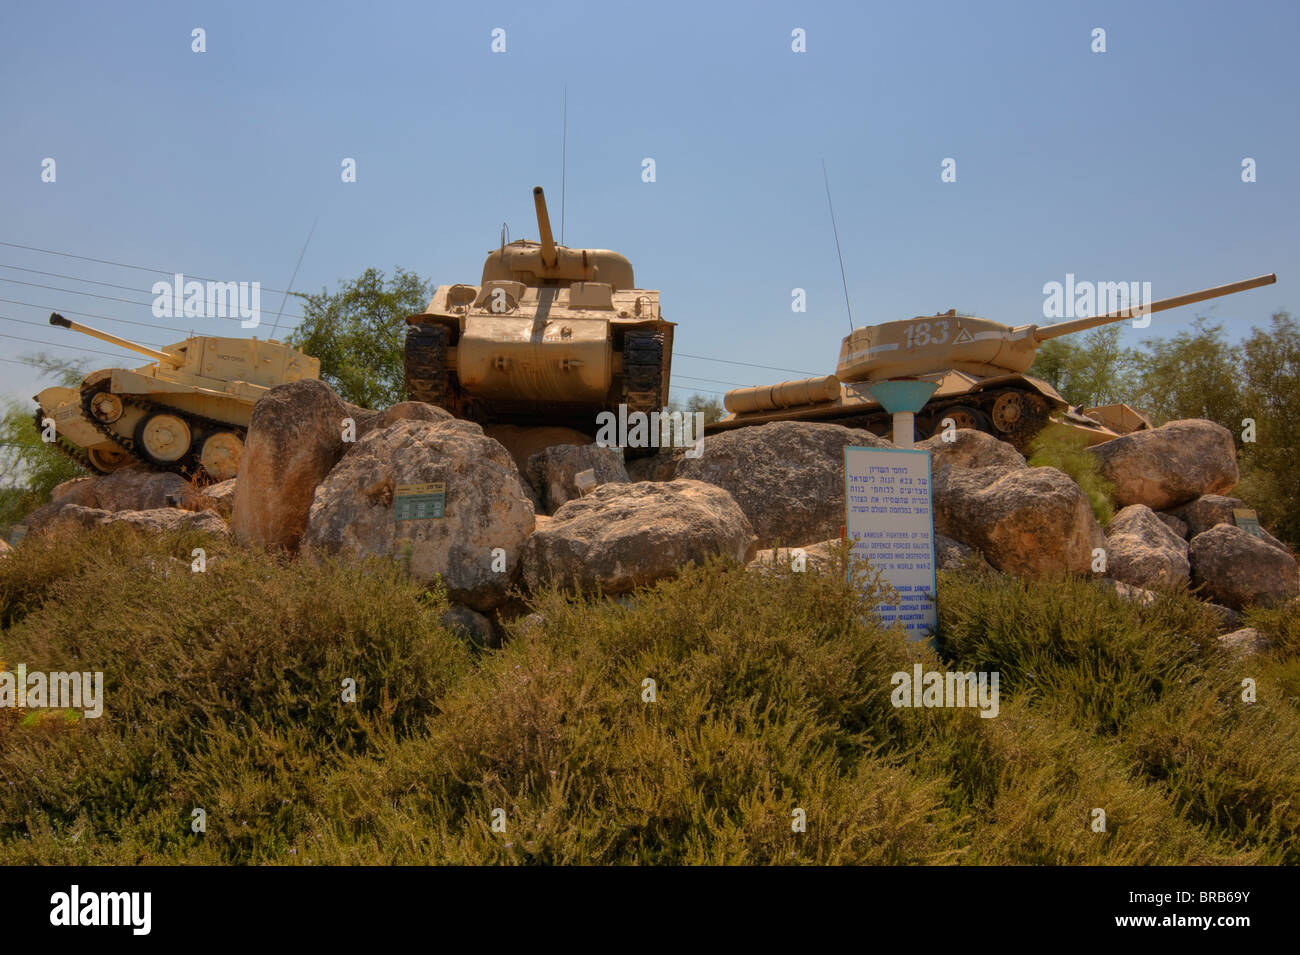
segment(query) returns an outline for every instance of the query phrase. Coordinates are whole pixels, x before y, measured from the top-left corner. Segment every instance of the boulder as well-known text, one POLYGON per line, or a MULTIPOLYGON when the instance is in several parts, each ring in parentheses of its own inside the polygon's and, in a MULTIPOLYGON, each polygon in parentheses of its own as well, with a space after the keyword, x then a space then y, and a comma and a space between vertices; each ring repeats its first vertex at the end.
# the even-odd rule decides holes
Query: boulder
POLYGON ((628 460, 625 466, 631 482, 651 481, 658 482, 668 482, 675 479, 677 468, 687 449, 680 448, 659 450, 656 454, 628 460))
POLYGON ((1188 524, 1174 514, 1167 512, 1156 512, 1156 516, 1172 530, 1176 534, 1185 541, 1189 539, 1189 529, 1188 524))
POLYGON ((1156 592, 1127 584, 1121 581, 1107 577, 1093 579, 1093 584, 1099 587, 1115 593, 1122 598, 1143 605, 1148 605, 1155 601, 1158 596, 1156 592))
POLYGON ((228 531, 226 523, 215 511, 207 510, 196 512, 188 510, 168 507, 131 511, 113 511, 97 508, 89 508, 73 504, 60 505, 52 518, 43 525, 43 529, 51 529, 58 525, 72 524, 86 528, 115 523, 121 523, 154 533, 194 530, 225 536, 228 531))
POLYGON ((202 488, 197 496, 196 505, 206 509, 214 510, 228 521, 232 514, 237 478, 232 478, 227 480, 202 488))
POLYGON ((453 603, 441 618, 442 623, 449 630, 460 633, 479 646, 486 647, 496 647, 500 645, 500 641, 492 622, 488 617, 460 604, 453 603))
POLYGON ((766 572, 776 567, 789 567, 793 571, 793 564, 798 555, 794 552, 803 552, 803 572, 821 572, 832 569, 836 566, 838 558, 837 550, 841 544, 841 539, 837 538, 796 548, 770 548, 757 551, 754 558, 747 566, 748 571, 766 572))
POLYGON ((1192 538, 1189 551, 1193 583, 1202 587, 1205 595, 1215 602, 1237 609, 1253 604, 1268 604, 1284 601, 1300 593, 1300 579, 1297 575, 1297 562, 1290 554, 1277 548, 1233 525, 1220 524, 1192 538))
POLYGON ((71 479, 60 483, 51 490, 51 503, 62 503, 75 504, 86 507, 97 507, 94 488, 98 478, 90 476, 71 479))
POLYGON ((972 468, 950 467, 937 470, 933 478, 935 530, 981 551, 994 568, 1020 576, 1034 578, 1065 572, 1090 574, 1094 549, 1105 546, 1105 538, 1092 512, 1087 496, 1068 476, 1054 468, 972 468))
POLYGON ((245 442, 232 509, 231 532, 241 542, 296 552, 307 524, 315 490, 349 447, 356 446, 343 442, 344 419, 353 418, 360 433, 363 423, 355 419, 362 410, 346 404, 323 382, 316 380, 302 380, 272 387, 254 406, 245 442))
POLYGON ((502 444, 514 460, 519 473, 527 477, 529 468, 529 459, 535 454, 547 448, 560 445, 587 445, 593 442, 592 436, 570 428, 562 427, 524 427, 506 424, 490 424, 483 427, 484 434, 502 444))
POLYGON ((0 558, 7 557, 13 552, 13 548, 7 542, 0 538, 0 558))
POLYGON ((1188 581, 1190 573, 1187 542, 1145 505, 1137 504, 1120 509, 1105 528, 1108 576, 1133 586, 1150 590, 1172 589, 1188 581))
POLYGON ((605 484, 587 496, 564 504, 546 525, 528 539, 523 552, 523 578, 533 590, 551 582, 588 591, 598 588, 606 594, 620 594, 675 574, 682 565, 720 553, 746 565, 755 555, 753 528, 742 510, 726 491, 707 483, 680 479, 666 483, 605 484))
POLYGON ((142 464, 134 464, 102 476, 73 479, 56 486, 51 494, 51 503, 70 504, 109 511, 133 511, 167 507, 191 507, 195 502, 195 492, 189 481, 175 473, 155 471, 142 464))
POLYGON ((957 540, 936 532, 934 539, 936 570, 956 570, 962 568, 970 557, 981 556, 977 550, 957 540))
POLYGON ((1089 449, 1097 458, 1102 475, 1114 485, 1114 499, 1120 507, 1141 503, 1155 510, 1169 509, 1204 495, 1224 492, 1235 486, 1239 477, 1232 434, 1225 428, 1206 419, 1176 420, 1155 429, 1134 432, 1097 445, 1089 449))
POLYGON ((616 449, 589 444, 584 446, 560 445, 549 447, 531 456, 528 463, 528 473, 533 486, 540 496, 547 513, 552 513, 568 501, 582 496, 575 480, 577 473, 591 469, 598 485, 609 483, 629 483, 629 475, 624 466, 622 457, 616 449))
POLYGON ((370 432, 354 445, 316 490, 301 545, 308 554, 389 555, 403 559, 413 576, 426 582, 441 576, 451 599, 480 612, 503 603, 518 568, 521 547, 535 525, 533 508, 522 487, 520 475, 505 448, 485 435, 477 424, 454 419, 436 422, 407 420, 370 432), (395 521, 394 498, 397 484, 445 483, 444 517, 395 521))
MULTIPOLYGON (((1189 539, 1207 531, 1218 524, 1226 524, 1236 527, 1233 513, 1233 509, 1245 509, 1249 507, 1243 500, 1215 494, 1202 496, 1173 511, 1186 524, 1189 539)), ((1262 540, 1271 545, 1284 551, 1288 550, 1284 544, 1261 527, 1262 540)))
POLYGON ((356 436, 358 440, 371 431, 388 427, 401 420, 443 421, 453 420, 454 416, 443 408, 423 402, 413 401, 404 401, 379 412, 344 403, 357 425, 356 436))
POLYGON ((1246 627, 1227 634, 1221 635, 1218 639, 1218 645, 1235 656, 1243 657, 1265 652, 1274 646, 1273 642, 1256 628, 1246 627))
POLYGON ((945 441, 941 433, 915 444, 915 448, 929 451, 932 456, 932 471, 950 467, 972 468, 995 467, 1023 468, 1027 466, 1026 459, 1011 445, 983 432, 970 429, 957 429, 951 433, 953 440, 945 441))
POLYGON ((699 458, 683 457, 676 468, 676 478, 706 482, 726 490, 739 505, 758 535, 757 547, 798 546, 839 536, 845 520, 845 477, 844 450, 845 446, 893 447, 868 431, 831 424, 799 422, 777 422, 706 436, 699 458))

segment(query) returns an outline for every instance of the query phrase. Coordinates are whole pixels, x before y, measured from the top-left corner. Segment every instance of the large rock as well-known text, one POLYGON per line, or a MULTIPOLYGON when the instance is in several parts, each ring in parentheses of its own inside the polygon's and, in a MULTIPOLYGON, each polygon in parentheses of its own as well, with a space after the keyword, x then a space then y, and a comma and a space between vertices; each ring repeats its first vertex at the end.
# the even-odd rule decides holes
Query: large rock
POLYGON ((0 538, 0 557, 4 557, 8 556, 12 553, 13 549, 7 542, 0 538))
POLYGON ((1138 504, 1122 508, 1105 527, 1108 575, 1129 585, 1149 590, 1173 589, 1188 581, 1190 573, 1187 542, 1146 506, 1138 504))
POLYGON ((224 536, 228 530, 226 522, 215 511, 205 510, 197 512, 178 508, 165 507, 131 511, 113 511, 97 508, 89 508, 74 504, 61 505, 52 519, 43 525, 42 530, 70 524, 86 528, 109 524, 124 524, 157 534, 175 531, 197 530, 207 533, 224 536))
POLYGON ((1218 645, 1236 657, 1246 657, 1265 652, 1273 648, 1274 644, 1267 636, 1255 628, 1246 627, 1218 637, 1218 645))
POLYGON ((50 503, 59 503, 74 504, 86 507, 97 507, 97 502, 94 490, 98 477, 86 476, 70 479, 55 486, 51 491, 51 498, 50 503))
POLYGON ((577 430, 565 427, 525 427, 507 424, 487 424, 483 429, 485 434, 503 445, 514 460, 521 475, 528 476, 528 460, 535 454, 547 448, 562 445, 582 446, 593 443, 593 437, 577 430))
POLYGON ((1239 476, 1232 433, 1216 423, 1200 419, 1174 421, 1155 429, 1135 432, 1092 447, 1090 451, 1097 457, 1102 475, 1114 485, 1114 498, 1119 505, 1143 504, 1155 510, 1169 509, 1204 495, 1224 492, 1235 486, 1239 476))
POLYGON ((609 483, 629 483, 629 476, 617 449, 590 444, 585 446, 561 445, 549 447, 531 456, 528 463, 528 476, 540 496, 547 513, 552 513, 565 503, 582 496, 575 481, 577 473, 587 470, 593 470, 597 485, 609 483))
POLYGON ((307 553, 395 555, 406 561, 413 576, 426 581, 440 575, 451 599, 482 612, 503 603, 519 565, 521 547, 535 526, 533 508, 523 490, 516 466, 504 447, 486 436, 477 424, 458 420, 433 422, 406 420, 366 434, 343 458, 316 490, 301 545, 307 553), (394 517, 394 495, 397 484, 445 483, 444 517, 397 522, 394 517))
POLYGON ((1193 583, 1202 586, 1204 594, 1214 601, 1236 609, 1249 605, 1281 602, 1297 595, 1300 591, 1296 560, 1288 553, 1275 547, 1235 526, 1219 524, 1193 538, 1189 550, 1193 583))
POLYGON ((937 470, 934 476, 934 519, 936 531, 979 550, 995 568, 1020 576, 1033 578, 1064 572, 1089 574, 1095 549, 1105 546, 1105 538, 1091 510, 1087 497, 1069 477, 1055 468, 972 468, 950 467, 937 470))
POLYGON ((721 488, 699 481, 677 480, 665 483, 608 484, 562 506, 549 522, 528 539, 523 556, 523 576, 528 586, 535 589, 552 581, 564 586, 576 584, 583 592, 598 589, 607 594, 621 594, 676 573, 682 565, 720 553, 747 564, 755 554, 753 528, 738 504, 721 488))
POLYGON ((654 454, 628 460, 625 466, 631 481, 636 482, 644 481, 667 482, 675 480, 678 463, 684 459, 686 448, 663 449, 654 454))
POLYGON ((51 493, 51 503, 71 504, 110 511, 134 511, 165 507, 191 507, 195 502, 195 492, 189 481, 175 473, 155 471, 142 464, 135 464, 103 476, 78 478, 57 485, 51 493))
POLYGON ((951 571, 962 569, 970 558, 980 556, 976 549, 943 534, 936 533, 934 537, 935 563, 936 569, 951 571))
POLYGON ((1185 541, 1189 539, 1189 529, 1187 523, 1173 513, 1165 512, 1156 512, 1156 516, 1177 535, 1185 541))
POLYGON ((302 380, 273 387, 254 406, 242 456, 232 512, 231 531, 242 542, 295 552, 306 528, 315 490, 349 447, 343 440, 346 419, 351 418, 361 431, 357 416, 360 410, 343 402, 326 384, 317 380, 302 380))
POLYGON ((197 505, 218 512, 224 519, 229 520, 232 513, 238 478, 231 478, 227 480, 213 484, 201 489, 197 499, 197 505))
POLYGON ((972 468, 995 467, 1023 468, 1027 466, 1026 459, 1014 447, 986 433, 970 429, 957 429, 951 433, 953 441, 944 441, 941 433, 915 444, 915 448, 929 451, 932 456, 932 471, 950 467, 972 468))
POLYGON ((794 572, 822 572, 834 568, 838 560, 838 549, 843 541, 838 538, 796 548, 773 548, 758 550, 753 560, 749 562, 747 569, 756 572, 767 572, 775 568, 789 568, 794 572), (798 560, 802 554, 802 561, 798 560))
POLYGON ((459 632, 476 644, 485 647, 498 647, 501 643, 491 619, 465 606, 453 603, 441 617, 441 621, 447 629, 459 632))
POLYGON ((744 428, 705 437, 699 458, 683 457, 676 469, 676 478, 708 482, 729 492, 753 526, 760 548, 803 545, 839 536, 845 520, 845 477, 844 450, 845 446, 893 447, 868 431, 829 424, 798 422, 779 422, 744 428))
MULTIPOLYGON (((1226 524, 1236 526, 1233 513, 1234 509, 1248 509, 1248 505, 1240 499, 1219 495, 1205 495, 1173 511, 1187 526, 1189 539, 1207 531, 1219 524, 1226 524)), ((1286 545, 1260 527, 1262 539, 1272 546, 1287 551, 1286 545)))

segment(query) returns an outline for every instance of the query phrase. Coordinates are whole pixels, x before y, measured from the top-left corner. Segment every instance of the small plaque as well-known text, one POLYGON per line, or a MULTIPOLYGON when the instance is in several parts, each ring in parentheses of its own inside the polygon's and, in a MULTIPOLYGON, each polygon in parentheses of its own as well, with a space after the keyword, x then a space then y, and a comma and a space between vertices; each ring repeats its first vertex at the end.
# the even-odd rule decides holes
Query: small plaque
POLYGON ((1262 538, 1262 529, 1257 517, 1256 512, 1252 509, 1233 509, 1233 514, 1235 525, 1253 536, 1262 538))
POLYGON ((416 484, 400 484, 396 486, 394 496, 394 517, 395 521, 443 518, 445 510, 445 482, 416 484))

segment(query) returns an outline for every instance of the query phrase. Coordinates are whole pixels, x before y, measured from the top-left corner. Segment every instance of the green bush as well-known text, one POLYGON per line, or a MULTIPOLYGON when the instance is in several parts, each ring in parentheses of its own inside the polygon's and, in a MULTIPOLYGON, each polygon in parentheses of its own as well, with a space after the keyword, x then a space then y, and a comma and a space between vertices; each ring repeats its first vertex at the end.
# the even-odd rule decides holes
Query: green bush
POLYGON ((1107 525, 1114 513, 1113 495, 1114 486, 1101 475, 1096 457, 1088 452, 1086 437, 1058 424, 1049 424, 1031 442, 1028 463, 1031 467, 1054 467, 1068 475, 1086 494, 1095 517, 1102 526, 1107 525))

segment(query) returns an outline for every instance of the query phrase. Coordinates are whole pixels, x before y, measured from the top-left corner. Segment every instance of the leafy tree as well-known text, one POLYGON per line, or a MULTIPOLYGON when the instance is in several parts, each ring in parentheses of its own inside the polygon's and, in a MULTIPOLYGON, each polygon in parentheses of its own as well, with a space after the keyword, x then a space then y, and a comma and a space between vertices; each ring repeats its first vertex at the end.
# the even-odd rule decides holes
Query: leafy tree
POLYGON ((298 294, 304 304, 304 319, 289 337, 290 343, 321 361, 321 377, 345 400, 367 408, 383 408, 405 400, 404 345, 407 315, 423 312, 432 294, 432 285, 416 274, 399 267, 388 281, 382 271, 371 268, 352 281, 341 281, 336 293, 298 294))
POLYGON ((1222 325, 1209 325, 1204 317, 1197 317, 1191 329, 1183 331, 1169 339, 1159 339, 1145 343, 1138 357, 1138 376, 1140 386, 1130 403, 1149 414, 1157 424, 1184 418, 1203 418, 1214 421, 1234 431, 1240 430, 1242 393, 1240 383, 1242 354, 1239 346, 1230 345, 1224 337, 1222 325))
POLYGON ((1267 330, 1255 328, 1242 345, 1242 395, 1239 414, 1235 421, 1222 421, 1241 441, 1244 426, 1241 419, 1249 418, 1255 421, 1255 441, 1242 443, 1242 483, 1237 492, 1258 511, 1265 525, 1271 526, 1277 535, 1290 542, 1300 542, 1300 469, 1295 466, 1295 450, 1300 447, 1300 327, 1287 312, 1272 315, 1271 326, 1267 330))
POLYGON ((1136 387, 1135 377, 1138 367, 1138 357, 1134 350, 1122 347, 1119 342, 1121 329, 1116 325, 1091 330, 1080 339, 1064 337, 1043 342, 1028 373, 1049 382, 1072 404, 1087 407, 1129 401, 1136 387))
MULTIPOLYGON (((19 522, 29 513, 49 501, 52 489, 62 482, 86 473, 81 467, 42 439, 35 422, 35 406, 10 400, 0 415, 0 526, 7 528, 19 522)), ((88 372, 87 360, 66 360, 39 353, 19 359, 66 386, 75 386, 88 372)))

